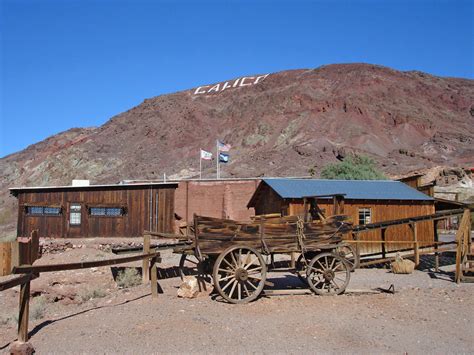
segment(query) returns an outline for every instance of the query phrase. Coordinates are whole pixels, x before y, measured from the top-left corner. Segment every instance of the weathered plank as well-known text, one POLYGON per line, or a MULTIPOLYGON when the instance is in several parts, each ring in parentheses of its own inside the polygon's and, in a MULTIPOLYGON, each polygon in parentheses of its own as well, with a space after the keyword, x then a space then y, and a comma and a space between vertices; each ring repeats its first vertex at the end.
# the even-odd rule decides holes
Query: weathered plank
MULTIPOLYGON (((153 252, 151 253, 110 259, 97 261, 88 261, 72 263, 57 264, 51 265, 23 265, 14 267, 12 272, 13 274, 32 273, 52 272, 87 268, 113 265, 120 264, 147 259, 160 256, 160 252, 153 252)), ((157 262, 160 262, 159 258, 157 262)))

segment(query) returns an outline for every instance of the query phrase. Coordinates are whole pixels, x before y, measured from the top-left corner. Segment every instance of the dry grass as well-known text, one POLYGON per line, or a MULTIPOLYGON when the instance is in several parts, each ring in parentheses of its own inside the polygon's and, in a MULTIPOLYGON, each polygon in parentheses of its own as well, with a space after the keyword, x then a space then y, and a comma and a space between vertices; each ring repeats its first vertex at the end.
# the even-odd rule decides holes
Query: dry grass
POLYGON ((123 271, 120 271, 116 279, 117 285, 122 288, 128 288, 140 285, 142 281, 141 277, 138 272, 137 269, 133 268, 127 268, 123 271))
POLYGON ((89 289, 81 290, 78 295, 83 302, 89 301, 89 300, 93 299, 102 298, 106 296, 107 295, 106 291, 100 288, 95 288, 93 289, 89 289))
POLYGON ((43 318, 45 313, 46 313, 47 307, 47 301, 45 297, 44 296, 40 296, 35 298, 34 298, 30 305, 29 316, 30 320, 37 320, 43 318))

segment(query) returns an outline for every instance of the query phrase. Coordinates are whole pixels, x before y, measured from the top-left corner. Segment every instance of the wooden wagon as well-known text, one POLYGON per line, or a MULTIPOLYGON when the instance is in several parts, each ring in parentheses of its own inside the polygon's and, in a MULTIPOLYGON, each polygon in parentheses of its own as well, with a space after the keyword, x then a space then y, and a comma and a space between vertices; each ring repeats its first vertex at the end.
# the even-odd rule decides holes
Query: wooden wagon
POLYGON ((245 303, 256 299, 262 292, 267 280, 267 271, 275 271, 273 255, 299 253, 298 261, 291 267, 278 269, 278 271, 288 271, 296 273, 317 295, 331 295, 343 293, 348 284, 356 257, 351 245, 343 243, 342 235, 352 227, 345 216, 338 215, 305 223, 303 218, 294 216, 283 217, 273 215, 257 216, 250 222, 245 222, 194 215, 192 235, 189 245, 175 250, 176 253, 182 253, 180 264, 181 276, 192 265, 201 277, 212 277, 215 289, 224 299, 232 303, 245 303), (270 257, 271 263, 266 261, 270 257))

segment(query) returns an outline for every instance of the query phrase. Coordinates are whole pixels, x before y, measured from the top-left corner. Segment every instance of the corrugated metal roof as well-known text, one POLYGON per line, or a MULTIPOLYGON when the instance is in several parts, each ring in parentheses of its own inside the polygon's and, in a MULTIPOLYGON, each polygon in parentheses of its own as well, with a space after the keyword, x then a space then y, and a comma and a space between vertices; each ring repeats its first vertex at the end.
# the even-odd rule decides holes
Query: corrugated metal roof
POLYGON ((315 179, 311 180, 305 179, 281 179, 264 179, 262 180, 283 198, 301 198, 311 196, 341 194, 345 194, 345 199, 393 200, 433 200, 432 198, 417 190, 410 187, 402 182, 387 180, 321 180, 315 179))

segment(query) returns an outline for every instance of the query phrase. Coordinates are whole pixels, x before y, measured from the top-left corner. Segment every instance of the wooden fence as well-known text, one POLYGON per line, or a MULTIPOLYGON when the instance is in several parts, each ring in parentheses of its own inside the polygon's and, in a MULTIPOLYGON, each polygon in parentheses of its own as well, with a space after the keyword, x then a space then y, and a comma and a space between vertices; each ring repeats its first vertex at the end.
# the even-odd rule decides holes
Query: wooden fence
MULTIPOLYGON (((158 294, 157 269, 156 263, 161 263, 160 252, 150 250, 150 236, 144 238, 144 244, 143 253, 139 255, 120 257, 104 260, 89 261, 68 263, 47 265, 32 265, 35 260, 39 257, 39 246, 38 233, 33 231, 32 235, 28 238, 23 239, 19 238, 18 245, 18 256, 19 260, 16 267, 14 263, 12 268, 12 261, 6 262, 12 258, 12 248, 5 247, 8 258, 2 259, 2 266, 4 263, 7 274, 19 274, 19 276, 0 283, 0 291, 5 290, 20 285, 18 328, 18 339, 16 343, 21 344, 27 343, 33 352, 32 346, 28 342, 28 326, 30 291, 30 284, 32 280, 39 277, 40 273, 62 271, 123 264, 135 261, 143 260, 143 283, 150 281, 152 298, 156 298, 158 294)), ((13 343, 12 349, 17 344, 13 343)))

